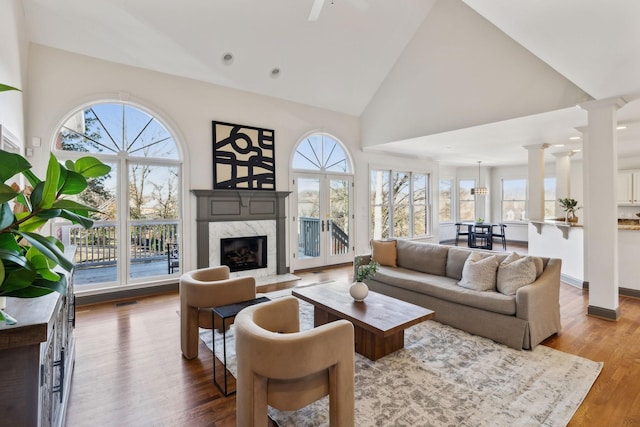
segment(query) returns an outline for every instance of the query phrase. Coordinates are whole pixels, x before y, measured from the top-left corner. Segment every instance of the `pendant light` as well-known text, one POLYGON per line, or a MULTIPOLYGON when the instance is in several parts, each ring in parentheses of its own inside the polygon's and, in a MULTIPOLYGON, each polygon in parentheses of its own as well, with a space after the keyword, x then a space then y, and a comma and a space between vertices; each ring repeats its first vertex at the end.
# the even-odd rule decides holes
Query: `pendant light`
POLYGON ((478 178, 477 187, 472 188, 471 190, 471 194, 474 195, 487 195, 488 193, 488 188, 480 186, 480 167, 481 161, 478 161, 478 178))

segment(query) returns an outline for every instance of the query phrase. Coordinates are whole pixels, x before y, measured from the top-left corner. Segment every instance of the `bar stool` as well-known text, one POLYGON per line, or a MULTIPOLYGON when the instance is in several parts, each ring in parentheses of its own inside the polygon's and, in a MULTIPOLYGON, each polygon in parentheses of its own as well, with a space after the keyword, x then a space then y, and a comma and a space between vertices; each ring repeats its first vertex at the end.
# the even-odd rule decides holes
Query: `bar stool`
POLYGON ((467 231, 461 231, 461 228, 464 227, 466 228, 467 226, 459 222, 457 222, 456 224, 455 222, 456 229, 455 246, 458 246, 460 236, 469 236, 469 232, 467 231))
POLYGON ((503 250, 507 251, 506 250, 506 232, 505 228, 508 226, 505 224, 501 223, 497 225, 500 227, 500 233, 493 233, 492 235, 492 239, 500 239, 502 243, 503 250))

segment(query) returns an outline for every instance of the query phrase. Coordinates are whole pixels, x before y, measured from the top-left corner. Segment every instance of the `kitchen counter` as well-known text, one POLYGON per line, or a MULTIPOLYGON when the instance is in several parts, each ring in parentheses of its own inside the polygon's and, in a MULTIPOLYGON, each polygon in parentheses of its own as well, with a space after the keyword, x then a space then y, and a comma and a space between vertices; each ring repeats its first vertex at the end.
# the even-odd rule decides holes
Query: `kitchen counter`
POLYGON ((621 230, 640 230, 640 220, 636 219, 618 219, 618 229, 621 230))

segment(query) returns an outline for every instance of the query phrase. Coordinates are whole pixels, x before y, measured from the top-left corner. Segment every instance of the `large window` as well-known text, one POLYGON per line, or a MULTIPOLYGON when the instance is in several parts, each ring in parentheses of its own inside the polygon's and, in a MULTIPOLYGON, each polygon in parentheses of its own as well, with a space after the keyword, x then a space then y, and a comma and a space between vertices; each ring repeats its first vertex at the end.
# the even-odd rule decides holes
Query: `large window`
POLYGON ((430 181, 428 173, 401 172, 388 170, 371 170, 370 177, 370 230, 371 238, 380 239, 392 237, 407 238, 429 235, 431 231, 430 226, 431 209, 430 196, 430 181))
POLYGON ((527 183, 526 179, 502 179, 502 221, 516 221, 524 219, 526 216, 526 203, 527 183))
POLYGON ((453 221, 453 180, 449 179, 441 179, 439 182, 439 221, 440 223, 453 221))
POLYGON ((101 211, 92 215, 95 225, 88 231, 64 221, 56 221, 56 232, 64 243, 76 245, 74 282, 80 289, 99 288, 137 283, 155 283, 165 275, 178 275, 180 269, 168 269, 168 245, 179 245, 181 232, 181 173, 182 167, 179 149, 171 133, 156 117, 131 105, 118 102, 105 102, 92 105, 75 112, 66 119, 58 131, 54 149, 60 160, 73 159, 89 154, 98 158, 112 167, 110 175, 91 181, 86 191, 79 195, 83 203, 96 207, 101 211))
POLYGON ((459 180, 459 219, 462 221, 473 221, 475 218, 475 196, 471 194, 471 190, 475 185, 475 180, 459 180))

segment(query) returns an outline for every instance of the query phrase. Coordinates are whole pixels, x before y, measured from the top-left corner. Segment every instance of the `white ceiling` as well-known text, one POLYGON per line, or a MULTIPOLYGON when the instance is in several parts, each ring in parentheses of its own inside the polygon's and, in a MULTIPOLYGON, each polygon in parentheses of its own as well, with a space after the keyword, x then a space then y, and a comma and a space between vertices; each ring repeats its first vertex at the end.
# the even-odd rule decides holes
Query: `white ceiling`
MULTIPOLYGON (((55 0, 23 0, 29 40, 40 44, 116 62, 195 79, 355 115, 361 114, 437 0, 325 0, 316 22, 307 20, 315 0, 55 0), (224 53, 233 53, 232 64, 223 64, 224 53), (281 69, 277 78, 270 76, 273 68, 281 69)), ((478 13, 595 99, 623 96, 630 100, 640 92, 640 0, 462 0, 478 13)), ((422 156, 453 164, 474 164, 478 159, 489 165, 527 162, 523 145, 569 143, 568 137, 579 134, 574 128, 586 125, 586 111, 575 108, 381 145, 374 149, 422 156), (489 151, 494 160, 484 159, 489 151)), ((619 110, 619 120, 629 126, 618 134, 621 155, 640 154, 640 101, 635 101, 619 110)), ((573 145, 554 150, 568 150, 573 145)))

